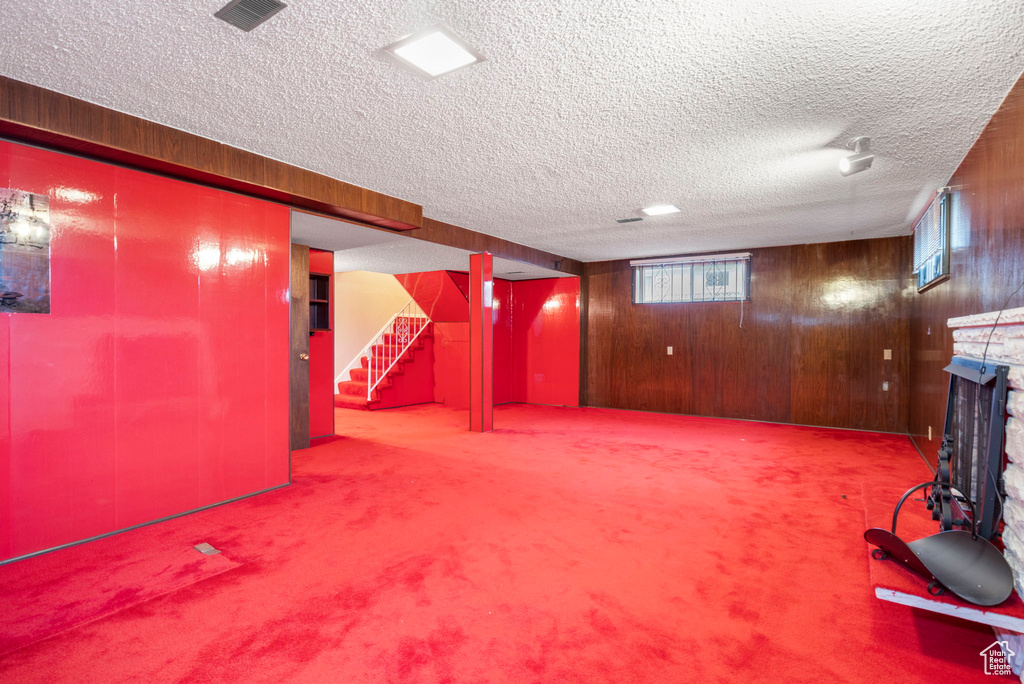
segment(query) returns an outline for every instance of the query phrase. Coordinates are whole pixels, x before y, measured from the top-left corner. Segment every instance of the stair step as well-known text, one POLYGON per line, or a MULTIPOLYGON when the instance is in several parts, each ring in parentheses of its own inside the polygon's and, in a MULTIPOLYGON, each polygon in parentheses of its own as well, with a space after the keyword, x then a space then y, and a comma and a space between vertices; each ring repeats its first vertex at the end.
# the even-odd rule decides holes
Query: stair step
POLYGON ((355 368, 350 370, 350 380, 358 382, 364 382, 364 383, 368 381, 369 369, 361 367, 362 368, 355 368))
MULTIPOLYGON (((396 347, 388 345, 381 344, 375 345, 371 348, 372 357, 376 358, 392 358, 403 355, 401 347, 396 347)), ((405 354, 409 353, 410 349, 406 349, 405 354)), ((411 349, 417 348, 415 344, 411 349)))
POLYGON ((370 404, 366 401, 365 396, 361 398, 350 395, 340 394, 336 394, 334 400, 335 407, 342 408, 346 408, 360 410, 370 410, 370 404))
POLYGON ((364 381, 363 382, 355 381, 345 381, 338 383, 338 394, 361 397, 365 400, 367 393, 368 383, 364 381))

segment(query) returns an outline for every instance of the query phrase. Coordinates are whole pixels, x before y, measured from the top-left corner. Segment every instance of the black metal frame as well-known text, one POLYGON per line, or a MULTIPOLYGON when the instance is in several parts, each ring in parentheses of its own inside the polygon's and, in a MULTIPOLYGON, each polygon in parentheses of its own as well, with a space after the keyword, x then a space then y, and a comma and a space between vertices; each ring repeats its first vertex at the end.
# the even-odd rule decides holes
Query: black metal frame
MULTIPOLYGON (((953 469, 959 467, 957 460, 961 455, 954 453, 954 422, 959 383, 966 381, 986 387, 994 382, 992 399, 988 419, 988 444, 978 444, 977 459, 984 461, 984 473, 975 480, 975 491, 970 487, 962 487, 964 499, 973 496, 975 500, 969 500, 972 514, 965 512, 959 501, 949 494, 949 487, 934 487, 928 501, 933 518, 940 521, 942 530, 950 530, 957 526, 964 526, 968 518, 979 536, 989 540, 995 536, 1002 513, 1002 479, 1004 444, 1004 426, 1006 411, 1008 366, 988 364, 961 357, 954 357, 945 370, 950 373, 949 389, 942 445, 940 449, 936 480, 957 486, 963 484, 954 482, 953 469)), ((971 460, 971 468, 977 468, 977 460, 971 460)))

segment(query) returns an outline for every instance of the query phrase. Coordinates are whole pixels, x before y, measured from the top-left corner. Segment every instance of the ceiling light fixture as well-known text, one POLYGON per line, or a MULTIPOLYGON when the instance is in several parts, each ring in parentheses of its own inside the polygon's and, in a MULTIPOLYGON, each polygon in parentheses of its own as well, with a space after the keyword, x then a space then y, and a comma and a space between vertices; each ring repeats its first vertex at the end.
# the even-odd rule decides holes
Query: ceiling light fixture
POLYGON ((484 61, 485 58, 468 45, 445 26, 438 24, 409 35, 383 49, 398 59, 401 63, 409 66, 428 78, 432 79, 472 64, 484 61))
POLYGON ((874 156, 870 151, 870 138, 862 136, 853 138, 848 144, 847 147, 855 152, 855 154, 842 158, 839 163, 839 168, 841 175, 848 176, 866 170, 872 166, 874 156))
POLYGON ((677 206, 669 204, 665 204, 663 205, 655 205, 642 209, 641 212, 648 216, 654 216, 681 212, 677 206))

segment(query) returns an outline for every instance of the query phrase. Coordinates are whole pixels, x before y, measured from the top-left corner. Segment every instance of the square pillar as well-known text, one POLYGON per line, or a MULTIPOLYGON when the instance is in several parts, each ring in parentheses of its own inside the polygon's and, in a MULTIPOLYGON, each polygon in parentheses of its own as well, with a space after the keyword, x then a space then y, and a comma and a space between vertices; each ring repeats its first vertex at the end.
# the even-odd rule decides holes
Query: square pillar
POLYGON ((492 304, 493 298, 492 255, 488 253, 470 255, 470 284, 469 288, 470 324, 470 430, 476 432, 486 432, 493 430, 493 327, 492 304))

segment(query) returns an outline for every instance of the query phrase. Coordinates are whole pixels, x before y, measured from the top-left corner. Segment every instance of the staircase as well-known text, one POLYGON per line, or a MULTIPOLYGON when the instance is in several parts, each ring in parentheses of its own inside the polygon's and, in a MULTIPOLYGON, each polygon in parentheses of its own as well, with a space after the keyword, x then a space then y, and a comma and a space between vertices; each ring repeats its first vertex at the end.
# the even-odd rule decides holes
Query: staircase
POLYGON ((338 382, 335 407, 369 410, 429 402, 433 400, 433 342, 429 319, 415 303, 411 301, 392 318, 359 355, 358 362, 350 364, 349 380, 338 382))

